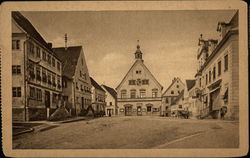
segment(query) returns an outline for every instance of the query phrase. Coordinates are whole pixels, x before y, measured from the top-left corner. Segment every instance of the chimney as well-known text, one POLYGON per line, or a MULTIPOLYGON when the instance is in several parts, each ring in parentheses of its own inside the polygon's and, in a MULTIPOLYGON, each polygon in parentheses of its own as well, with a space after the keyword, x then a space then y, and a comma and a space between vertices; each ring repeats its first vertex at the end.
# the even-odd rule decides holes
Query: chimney
POLYGON ((52 48, 52 43, 48 42, 50 43, 47 43, 49 48, 53 49, 52 48))

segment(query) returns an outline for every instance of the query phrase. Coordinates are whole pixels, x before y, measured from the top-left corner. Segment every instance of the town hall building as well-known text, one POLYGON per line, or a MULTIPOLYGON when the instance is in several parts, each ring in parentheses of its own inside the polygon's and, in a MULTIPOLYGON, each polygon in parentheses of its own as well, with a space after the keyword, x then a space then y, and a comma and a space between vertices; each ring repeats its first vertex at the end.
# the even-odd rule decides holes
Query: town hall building
POLYGON ((123 116, 134 116, 149 115, 153 115, 160 116, 161 106, 162 85, 160 84, 152 74, 145 65, 142 56, 142 52, 138 43, 137 48, 135 55, 135 62, 117 87, 117 99, 118 111, 118 115, 123 116))

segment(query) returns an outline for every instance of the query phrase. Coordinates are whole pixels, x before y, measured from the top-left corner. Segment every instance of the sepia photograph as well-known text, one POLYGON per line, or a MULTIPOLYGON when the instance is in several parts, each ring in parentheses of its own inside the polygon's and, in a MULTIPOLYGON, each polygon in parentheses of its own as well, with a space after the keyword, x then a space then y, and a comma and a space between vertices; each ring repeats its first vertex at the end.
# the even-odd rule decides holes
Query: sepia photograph
MULTIPOLYGON (((9 51, 8 56, 10 61, 8 70, 10 86, 8 92, 9 104, 9 139, 12 143, 7 143, 11 151, 38 151, 49 150, 52 156, 53 151, 70 149, 73 157, 72 151, 77 150, 83 151, 105 149, 119 150, 119 157, 130 156, 127 152, 142 149, 147 151, 177 149, 176 152, 187 149, 214 150, 231 150, 233 156, 233 150, 241 149, 241 139, 248 140, 247 135, 241 135, 242 123, 241 119, 248 118, 247 111, 248 107, 247 98, 249 92, 241 87, 247 87, 247 59, 241 60, 243 56, 247 56, 247 50, 242 34, 246 27, 240 19, 246 10, 231 6, 226 8, 200 9, 153 9, 117 9, 114 4, 113 9, 40 10, 18 9, 14 7, 9 11, 9 51)), ((112 155, 112 150, 102 150, 106 154, 94 155, 98 157, 107 155, 105 151, 112 155)), ((172 156, 167 154, 162 152, 161 157, 172 156)), ((186 156, 183 151, 178 155, 186 156)), ((148 156, 155 156, 152 151, 148 156)), ((140 7, 140 3, 136 3, 136 7, 140 7)))

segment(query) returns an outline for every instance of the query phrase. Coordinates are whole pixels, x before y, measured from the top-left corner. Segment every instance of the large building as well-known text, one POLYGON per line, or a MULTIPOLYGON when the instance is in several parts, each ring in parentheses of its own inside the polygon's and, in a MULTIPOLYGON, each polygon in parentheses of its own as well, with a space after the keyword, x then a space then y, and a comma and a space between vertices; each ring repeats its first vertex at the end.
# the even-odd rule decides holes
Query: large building
POLYGON ((105 91, 92 77, 90 78, 91 80, 92 89, 91 87, 92 101, 92 107, 94 111, 95 114, 98 115, 104 115, 105 111, 106 102, 105 101, 105 91))
POLYGON ((88 70, 82 46, 74 46, 72 47, 67 47, 53 48, 53 50, 58 56, 62 62, 62 93, 65 107, 66 107, 72 116, 78 116, 82 111, 87 109, 91 104, 91 83, 88 70))
POLYGON ((174 77, 174 80, 173 78, 172 82, 162 95, 162 115, 165 116, 170 116, 171 114, 171 112, 170 107, 176 98, 178 97, 182 90, 184 90, 185 86, 183 82, 182 82, 180 78, 176 77, 174 77))
POLYGON ((61 62, 57 55, 52 51, 52 43, 47 43, 33 26, 20 12, 12 12, 12 81, 12 106, 13 120, 23 121, 38 120, 43 120, 48 118, 55 110, 61 97, 62 88, 61 84, 62 76, 61 62))
POLYGON ((102 88, 105 90, 106 94, 106 103, 105 112, 106 116, 110 116, 111 114, 111 116, 116 115, 118 114, 117 99, 117 92, 112 88, 108 86, 104 85, 102 85, 102 88))
POLYGON ((137 49, 135 53, 135 61, 134 63, 120 83, 116 88, 117 92, 118 115, 124 116, 138 115, 136 116, 145 115, 160 115, 161 107, 161 99, 162 91, 163 87, 161 85, 152 74, 145 65, 142 57, 142 53, 138 44, 137 49))
POLYGON ((224 107, 228 108, 225 117, 233 119, 239 119, 239 51, 238 47, 239 43, 238 26, 238 10, 229 22, 218 22, 217 30, 219 33, 220 37, 219 41, 210 39, 206 40, 201 36, 198 43, 199 47, 197 55, 197 59, 199 67, 197 72, 195 76, 197 85, 196 88, 198 88, 197 93, 201 102, 200 107, 200 113, 202 117, 210 116, 214 118, 219 118, 220 109, 224 107))

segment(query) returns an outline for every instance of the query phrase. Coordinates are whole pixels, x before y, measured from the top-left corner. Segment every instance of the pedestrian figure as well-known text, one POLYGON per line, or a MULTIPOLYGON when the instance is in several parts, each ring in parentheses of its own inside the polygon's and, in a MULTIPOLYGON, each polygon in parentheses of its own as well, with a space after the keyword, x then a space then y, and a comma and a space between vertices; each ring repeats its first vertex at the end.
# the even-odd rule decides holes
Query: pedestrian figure
POLYGON ((225 106, 223 106, 220 110, 221 119, 224 119, 224 117, 227 112, 227 107, 225 106))

